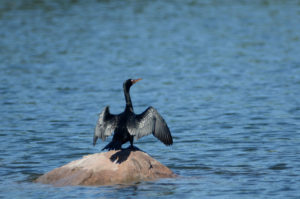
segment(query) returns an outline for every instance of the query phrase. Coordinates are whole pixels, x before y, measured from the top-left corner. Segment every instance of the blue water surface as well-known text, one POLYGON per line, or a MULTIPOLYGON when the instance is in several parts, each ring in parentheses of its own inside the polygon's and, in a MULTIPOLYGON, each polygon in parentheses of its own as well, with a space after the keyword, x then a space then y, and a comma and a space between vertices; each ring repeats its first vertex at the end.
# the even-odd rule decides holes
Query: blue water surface
POLYGON ((0 184, 0 198, 148 198, 152 197, 175 198, 294 198, 300 197, 300 27, 300 1, 269 0, 239 1, 204 0, 166 1, 128 0, 124 1, 106 0, 69 0, 65 1, 27 0, 2 0, 0 4, 0 184), (123 81, 129 78, 144 78, 130 89, 136 114, 142 112, 150 105, 156 108, 169 124, 175 143, 169 148, 152 136, 145 137, 134 143, 142 149, 178 174, 178 178, 131 184, 99 187, 55 187, 33 183, 34 179, 46 172, 88 154, 99 152, 108 142, 98 142, 96 148, 92 146, 93 132, 98 115, 106 105, 110 105, 112 113, 122 113, 125 103, 122 88, 123 81))

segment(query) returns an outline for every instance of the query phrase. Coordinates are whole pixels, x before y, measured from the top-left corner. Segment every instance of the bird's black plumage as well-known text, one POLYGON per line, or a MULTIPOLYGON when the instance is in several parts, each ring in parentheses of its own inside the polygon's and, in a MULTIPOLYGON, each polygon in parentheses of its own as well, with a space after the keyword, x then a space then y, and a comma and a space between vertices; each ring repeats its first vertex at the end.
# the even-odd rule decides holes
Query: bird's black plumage
POLYGON ((134 148, 133 143, 134 138, 138 139, 151 133, 166 145, 171 145, 173 141, 170 131, 166 123, 157 110, 152 107, 148 107, 143 113, 139 114, 134 113, 132 104, 129 92, 132 85, 141 79, 135 80, 129 79, 124 82, 123 86, 126 103, 125 111, 117 115, 110 113, 108 105, 106 106, 99 116, 96 126, 94 134, 93 144, 95 145, 98 138, 101 138, 103 141, 114 132, 113 138, 111 142, 102 149, 115 150, 120 149, 123 144, 129 141, 132 148, 134 148))

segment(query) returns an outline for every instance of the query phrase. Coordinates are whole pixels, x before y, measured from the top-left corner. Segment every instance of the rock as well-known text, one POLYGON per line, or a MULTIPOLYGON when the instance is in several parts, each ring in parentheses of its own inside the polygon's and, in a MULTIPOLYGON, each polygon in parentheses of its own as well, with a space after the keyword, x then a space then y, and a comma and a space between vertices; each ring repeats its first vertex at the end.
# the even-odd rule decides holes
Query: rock
POLYGON ((171 170, 154 159, 144 152, 136 150, 123 149, 123 150, 103 152, 85 156, 81 159, 73 161, 61 167, 55 169, 39 177, 36 182, 47 184, 52 184, 56 186, 82 185, 86 186, 107 185, 130 183, 134 182, 154 180, 160 178, 170 178, 176 176, 171 170))

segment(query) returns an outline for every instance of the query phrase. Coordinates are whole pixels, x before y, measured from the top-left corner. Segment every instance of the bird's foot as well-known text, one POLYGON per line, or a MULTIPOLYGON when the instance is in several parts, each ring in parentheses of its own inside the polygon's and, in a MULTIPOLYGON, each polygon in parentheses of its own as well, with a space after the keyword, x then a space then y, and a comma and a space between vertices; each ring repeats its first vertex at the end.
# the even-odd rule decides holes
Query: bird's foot
POLYGON ((129 149, 135 151, 139 151, 140 149, 138 147, 131 145, 126 149, 129 149))

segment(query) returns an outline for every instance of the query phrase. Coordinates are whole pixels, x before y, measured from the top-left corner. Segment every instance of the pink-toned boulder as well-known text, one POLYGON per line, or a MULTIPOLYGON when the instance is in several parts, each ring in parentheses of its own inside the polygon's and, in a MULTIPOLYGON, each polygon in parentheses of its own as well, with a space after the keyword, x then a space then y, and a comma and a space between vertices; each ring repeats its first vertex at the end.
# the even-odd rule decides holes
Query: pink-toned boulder
POLYGON ((147 153, 140 151, 136 151, 125 149, 126 150, 111 151, 89 155, 85 156, 81 159, 73 161, 61 167, 55 169, 39 177, 36 182, 47 184, 52 184, 56 186, 82 185, 87 186, 108 185, 130 183, 134 182, 154 180, 160 178, 170 178, 176 176, 170 169, 151 157, 147 153))

